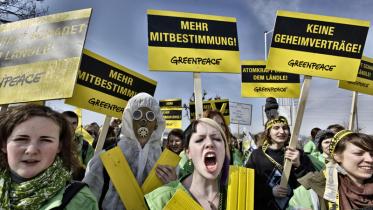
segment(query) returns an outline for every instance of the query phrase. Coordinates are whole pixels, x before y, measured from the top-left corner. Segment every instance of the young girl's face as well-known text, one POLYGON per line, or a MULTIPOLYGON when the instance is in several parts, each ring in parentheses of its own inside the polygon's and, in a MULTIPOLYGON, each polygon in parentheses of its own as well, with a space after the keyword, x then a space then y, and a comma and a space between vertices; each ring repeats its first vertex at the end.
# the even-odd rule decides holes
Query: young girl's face
POLYGON ((187 152, 188 156, 192 161, 196 171, 200 174, 207 179, 216 179, 219 175, 221 171, 224 162, 225 156, 225 143, 222 136, 218 130, 208 124, 203 122, 199 122, 196 128, 196 132, 192 134, 187 152))
POLYGON ((371 178, 373 174, 373 151, 368 152, 357 146, 349 142, 348 142, 344 151, 339 154, 334 154, 334 158, 346 171, 349 177, 355 182, 359 183, 363 183, 367 179, 371 178))
POLYGON ((6 145, 2 149, 2 151, 7 154, 8 163, 11 170, 23 178, 31 178, 36 176, 52 165, 57 155, 60 151, 60 139, 59 141, 60 127, 52 120, 45 117, 33 117, 18 125, 14 128, 10 136, 8 137, 6 145))

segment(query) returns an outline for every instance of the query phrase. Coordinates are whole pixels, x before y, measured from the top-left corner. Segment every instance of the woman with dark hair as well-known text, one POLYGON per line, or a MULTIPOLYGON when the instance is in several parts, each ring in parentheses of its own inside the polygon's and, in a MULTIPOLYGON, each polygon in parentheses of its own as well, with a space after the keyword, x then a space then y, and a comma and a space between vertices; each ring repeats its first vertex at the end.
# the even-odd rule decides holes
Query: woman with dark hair
POLYGON ((235 165, 242 166, 243 164, 243 155, 241 151, 240 151, 238 147, 238 143, 237 139, 235 139, 231 133, 223 115, 220 111, 214 110, 206 110, 204 113, 204 117, 212 119, 220 125, 226 135, 230 153, 231 159, 230 165, 235 165))
POLYGON ((193 121, 184 132, 185 148, 188 157, 193 162, 194 168, 192 173, 157 189, 146 195, 145 196, 147 202, 150 209, 158 210, 163 208, 169 201, 178 189, 181 189, 189 195, 205 209, 225 209, 225 201, 226 181, 229 168, 229 150, 226 137, 224 132, 221 128, 215 121, 208 118, 200 118, 200 119, 193 121))
POLYGON ((0 209, 51 209, 57 207, 63 209, 77 209, 84 205, 84 209, 98 209, 97 202, 90 190, 86 187, 80 188, 68 203, 62 201, 65 195, 71 188, 72 172, 77 172, 80 165, 78 158, 74 151, 72 144, 73 132, 70 126, 64 117, 59 113, 54 111, 48 107, 33 104, 29 104, 8 109, 6 112, 0 114, 0 140, 1 144, 0 159, 0 209))
POLYGON ((182 143, 183 135, 183 131, 180 129, 172 129, 169 133, 167 137, 167 148, 173 152, 179 155, 182 151, 184 147, 183 146, 183 141, 182 143))
POLYGON ((299 184, 296 179, 304 175, 310 171, 314 170, 310 161, 307 156, 303 155, 302 151, 287 146, 290 139, 290 132, 288 123, 285 117, 279 116, 266 122, 264 131, 260 145, 257 149, 253 151, 246 165, 247 167, 255 169, 255 197, 254 206, 256 210, 271 209, 285 209, 292 193, 292 189, 295 189, 299 184), (288 182, 288 188, 279 185, 283 169, 284 158, 291 160, 292 164, 292 168, 288 182))
POLYGON ((307 191, 296 193, 291 200, 289 209, 299 208, 322 209, 320 210, 333 209, 337 209, 341 210, 350 209, 371 209, 373 206, 373 140, 371 136, 360 133, 356 133, 346 130, 342 130, 335 134, 331 141, 329 148, 329 152, 331 158, 323 172, 312 172, 298 180, 307 191), (315 195, 312 200, 305 200, 303 194, 312 191, 315 195))

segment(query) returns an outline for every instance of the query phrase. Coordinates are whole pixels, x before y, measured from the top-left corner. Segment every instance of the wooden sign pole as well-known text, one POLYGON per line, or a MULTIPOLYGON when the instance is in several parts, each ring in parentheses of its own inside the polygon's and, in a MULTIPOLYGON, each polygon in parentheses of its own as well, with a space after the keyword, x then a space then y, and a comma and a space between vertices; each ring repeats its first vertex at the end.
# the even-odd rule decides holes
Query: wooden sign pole
POLYGON ((110 123, 112 117, 108 116, 107 114, 105 117, 105 120, 98 139, 95 150, 95 154, 96 154, 101 151, 104 145, 104 143, 106 139, 107 134, 110 123))
POLYGON ((195 114, 197 120, 203 116, 203 107, 202 96, 202 92, 201 77, 199 72, 195 72, 193 73, 194 85, 195 105, 195 114))
MULTIPOLYGON (((300 128, 302 121, 306 104, 312 77, 310 76, 306 76, 305 74, 300 95, 300 100, 298 104, 298 108, 296 118, 293 129, 291 133, 291 137, 289 145, 292 148, 296 148, 297 145, 300 128)), ((284 170, 281 179, 281 183, 279 184, 283 187, 287 187, 287 184, 289 180, 292 164, 290 160, 286 158, 284 165, 284 170)))
POLYGON ((357 91, 353 91, 352 100, 350 115, 348 129, 352 131, 354 128, 354 124, 357 108, 357 91))

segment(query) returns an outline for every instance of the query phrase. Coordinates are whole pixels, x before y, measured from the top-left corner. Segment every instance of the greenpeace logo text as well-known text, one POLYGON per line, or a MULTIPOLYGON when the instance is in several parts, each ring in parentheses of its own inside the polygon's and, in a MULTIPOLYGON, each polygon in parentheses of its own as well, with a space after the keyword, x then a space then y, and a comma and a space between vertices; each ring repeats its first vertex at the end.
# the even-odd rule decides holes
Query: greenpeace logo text
POLYGON ((222 58, 210 58, 192 57, 181 57, 173 56, 170 61, 171 63, 176 65, 183 64, 188 64, 205 65, 220 65, 220 63, 222 60, 222 58))
POLYGON ((291 59, 288 63, 289 66, 293 67, 297 67, 306 68, 314 70, 329 71, 333 71, 333 69, 337 66, 335 65, 322 64, 320 63, 310 62, 298 60, 295 60, 291 59))
POLYGON ((287 91, 287 87, 282 88, 278 87, 255 87, 254 90, 256 92, 285 92, 287 91))

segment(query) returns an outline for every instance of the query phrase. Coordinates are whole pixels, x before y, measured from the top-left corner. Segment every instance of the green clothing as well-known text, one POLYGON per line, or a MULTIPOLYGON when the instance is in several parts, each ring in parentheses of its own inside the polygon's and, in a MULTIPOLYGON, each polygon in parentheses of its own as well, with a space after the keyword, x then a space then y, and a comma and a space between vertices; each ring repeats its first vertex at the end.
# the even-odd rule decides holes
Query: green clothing
POLYGON ((232 158, 231 156, 232 160, 232 164, 238 166, 243 166, 244 157, 243 156, 242 152, 235 148, 233 148, 231 152, 232 158))
POLYGON ((319 209, 323 210, 327 210, 326 204, 323 198, 325 187, 326 181, 323 172, 311 172, 306 175, 298 180, 302 185, 295 189, 292 197, 289 202, 289 206, 286 210, 291 210, 295 208, 312 209, 319 210, 319 209))
POLYGON ((178 165, 179 165, 179 172, 178 177, 184 177, 192 173, 194 169, 194 167, 192 163, 188 158, 184 150, 178 155, 181 157, 181 158, 178 165))
MULTIPOLYGON (((187 177, 182 177, 181 179, 174 181, 171 182, 152 191, 144 196, 150 210, 159 210, 163 209, 178 189, 182 189, 183 190, 187 193, 192 196, 188 190, 183 186, 182 181, 182 180, 187 177)), ((223 190, 220 194, 219 205, 219 210, 224 209, 225 209, 225 202, 226 194, 223 190)))
POLYGON ((317 149, 315 143, 310 139, 304 146, 303 151, 304 149, 304 153, 311 154, 317 151, 317 149))
MULTIPOLYGON (((87 186, 81 189, 71 200, 65 208, 67 210, 77 210, 81 209, 88 210, 99 210, 98 205, 95 197, 92 193, 87 186)), ((41 210, 47 210, 60 206, 62 201, 63 195, 65 189, 63 189, 59 191, 57 195, 48 200, 48 202, 39 209, 41 210)))
POLYGON ((179 180, 178 180, 168 183, 168 184, 158 188, 144 196, 150 210, 159 210, 164 208, 164 207, 172 197, 175 193, 177 189, 181 189, 188 193, 189 194, 188 190, 186 189, 185 188, 179 180))
POLYGON ((80 161, 81 161, 86 167, 88 163, 94 155, 94 150, 92 146, 87 142, 89 141, 84 140, 83 135, 79 134, 75 134, 75 141, 77 145, 77 153, 78 151, 80 161), (86 141, 87 144, 86 149, 85 155, 83 155, 83 141, 86 141))

